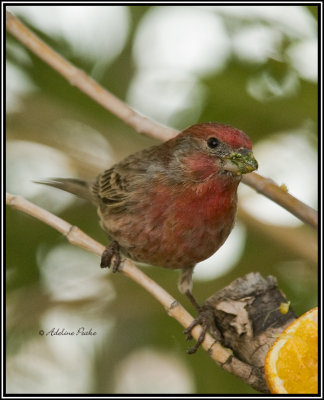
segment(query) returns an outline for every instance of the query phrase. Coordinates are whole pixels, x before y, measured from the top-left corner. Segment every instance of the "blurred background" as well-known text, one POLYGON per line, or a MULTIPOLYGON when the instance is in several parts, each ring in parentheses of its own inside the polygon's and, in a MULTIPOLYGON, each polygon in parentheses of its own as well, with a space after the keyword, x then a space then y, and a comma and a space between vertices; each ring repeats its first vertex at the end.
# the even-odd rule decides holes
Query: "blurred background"
MULTIPOLYGON (((287 186, 289 192, 313 208, 317 207, 317 6, 251 6, 241 5, 213 6, 106 6, 13 6, 7 7, 58 52, 138 111, 162 123, 180 130, 194 123, 214 121, 230 124, 246 132, 252 139, 261 174, 287 186)), ((192 344, 185 341, 182 327, 167 315, 160 304, 135 283, 120 274, 112 274, 99 268, 99 258, 69 244, 62 235, 39 221, 7 207, 7 389, 9 393, 242 393, 257 393, 248 386, 216 365, 202 349, 191 357, 185 352, 192 344), (81 327, 97 335, 59 336, 45 335, 51 330, 77 331, 81 327)), ((23 196, 80 228, 103 244, 108 243, 93 206, 66 193, 36 184, 32 181, 48 177, 78 177, 89 179, 129 154, 159 142, 137 133, 76 89, 8 34, 6 78, 7 110, 7 192, 23 196)), ((223 247, 210 259, 197 266, 194 276, 194 293, 200 302, 235 279, 251 272, 274 275, 298 315, 317 305, 317 237, 315 231, 272 202, 242 184, 239 193, 239 209, 236 227, 223 247)), ((177 292, 178 271, 147 267, 144 271, 166 289, 194 315, 191 304, 177 292)))

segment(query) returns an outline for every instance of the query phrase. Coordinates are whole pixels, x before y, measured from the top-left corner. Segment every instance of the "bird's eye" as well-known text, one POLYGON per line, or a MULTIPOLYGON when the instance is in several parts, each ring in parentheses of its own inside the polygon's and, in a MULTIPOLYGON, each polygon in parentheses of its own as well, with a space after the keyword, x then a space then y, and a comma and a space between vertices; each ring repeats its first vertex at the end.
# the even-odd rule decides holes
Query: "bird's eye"
POLYGON ((207 141, 208 146, 211 148, 216 148, 220 143, 220 142, 217 138, 213 137, 210 137, 207 141))

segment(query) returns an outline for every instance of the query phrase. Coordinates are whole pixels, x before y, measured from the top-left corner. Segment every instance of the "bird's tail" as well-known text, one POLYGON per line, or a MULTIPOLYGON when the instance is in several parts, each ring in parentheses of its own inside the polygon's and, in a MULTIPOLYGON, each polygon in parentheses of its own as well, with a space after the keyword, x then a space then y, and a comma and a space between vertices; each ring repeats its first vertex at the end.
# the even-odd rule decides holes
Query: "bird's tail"
POLYGON ((91 190, 91 183, 82 180, 70 178, 52 178, 33 182, 39 184, 43 184, 60 189, 73 194, 77 196, 90 201, 95 204, 95 200, 91 190))

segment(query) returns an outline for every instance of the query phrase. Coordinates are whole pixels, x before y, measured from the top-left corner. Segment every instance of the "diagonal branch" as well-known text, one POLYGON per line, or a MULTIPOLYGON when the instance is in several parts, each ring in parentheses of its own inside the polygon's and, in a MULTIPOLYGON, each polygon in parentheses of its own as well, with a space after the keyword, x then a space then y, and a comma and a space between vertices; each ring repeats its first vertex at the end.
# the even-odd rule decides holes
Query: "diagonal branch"
POLYGON ((104 88, 96 82, 82 70, 76 67, 60 55, 33 33, 17 18, 8 11, 6 11, 6 29, 30 50, 64 77, 71 85, 76 87, 86 94, 102 106, 139 132, 161 140, 167 140, 173 137, 177 134, 176 130, 157 123, 148 118, 143 116, 136 112, 122 101, 104 88))
MULTIPOLYGON (((21 211, 41 221, 55 229, 65 236, 68 241, 72 244, 82 248, 101 257, 105 247, 87 235, 77 227, 72 225, 46 210, 32 203, 20 196, 6 193, 6 204, 13 208, 21 211)), ((142 286, 149 292, 162 304, 169 314, 174 317, 185 327, 194 320, 179 303, 138 268, 135 265, 130 259, 124 259, 119 269, 124 274, 134 280, 142 286)), ((221 352, 216 357, 216 361, 221 362, 222 358, 229 357, 224 349, 225 353, 221 352)), ((215 342, 211 337, 206 339, 206 351, 215 342)), ((199 336, 200 330, 191 332, 195 338, 199 336)))
MULTIPOLYGON (((164 141, 173 137, 178 133, 175 129, 164 126, 138 113, 131 108, 96 82, 83 71, 77 68, 61 56, 33 33, 17 18, 13 16, 10 12, 6 11, 6 29, 30 50, 68 80, 70 84, 75 86, 85 93, 95 101, 114 114, 138 132, 164 141)), ((306 223, 316 229, 318 225, 318 219, 317 212, 313 209, 283 190, 271 180, 255 173, 251 173, 243 177, 242 182, 248 185, 272 200, 306 223)))
MULTIPOLYGON (((72 225, 51 213, 28 201, 22 197, 6 193, 6 204, 13 208, 23 212, 41 221, 55 229, 64 235, 70 243, 100 256, 104 250, 105 247, 87 235, 77 227, 72 225)), ((135 265, 131 260, 124 258, 120 267, 121 272, 136 282, 146 290, 162 304, 169 316, 173 317, 184 327, 188 327, 193 321, 192 316, 184 309, 182 305, 160 286, 139 269, 135 265)), ((233 356, 232 351, 224 347, 207 333, 201 346, 218 365, 235 375, 239 377, 247 383, 255 386, 256 377, 255 372, 251 366, 233 356)), ((193 337, 197 340, 202 330, 201 326, 197 325, 191 332, 193 337)))
POLYGON ((281 206, 294 215, 302 221, 317 229, 318 225, 318 213, 312 208, 308 206, 295 197, 290 194, 286 190, 279 186, 272 180, 268 178, 265 178, 258 174, 254 172, 242 176, 242 182, 249 186, 253 188, 258 192, 261 193, 281 206))

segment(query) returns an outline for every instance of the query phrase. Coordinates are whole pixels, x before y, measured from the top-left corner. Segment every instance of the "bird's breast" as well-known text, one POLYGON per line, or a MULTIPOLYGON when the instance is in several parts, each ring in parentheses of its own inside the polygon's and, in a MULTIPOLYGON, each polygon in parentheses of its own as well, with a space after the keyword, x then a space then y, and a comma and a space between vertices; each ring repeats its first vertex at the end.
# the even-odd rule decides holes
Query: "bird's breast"
POLYGON ((176 190, 162 185, 155 187, 154 191, 146 195, 146 201, 142 202, 141 209, 137 212, 129 215, 125 229, 119 229, 118 236, 114 235, 129 256, 138 261, 169 268, 181 268, 192 265, 209 257, 223 244, 231 231, 235 219, 237 199, 236 191, 238 183, 214 182, 210 181, 203 184, 197 184, 193 186, 179 186, 176 190))

